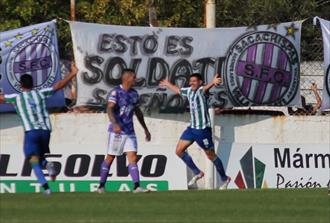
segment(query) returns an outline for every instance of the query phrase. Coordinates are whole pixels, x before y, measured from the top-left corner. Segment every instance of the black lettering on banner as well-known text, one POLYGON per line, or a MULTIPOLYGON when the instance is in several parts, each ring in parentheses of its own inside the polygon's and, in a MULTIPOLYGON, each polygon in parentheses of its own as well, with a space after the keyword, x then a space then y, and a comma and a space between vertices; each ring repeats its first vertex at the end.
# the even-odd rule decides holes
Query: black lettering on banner
POLYGON ((284 78, 284 74, 280 71, 277 70, 274 74, 274 80, 279 84, 281 84, 283 82, 284 78))
POLYGON ((107 91, 99 88, 95 88, 94 90, 93 88, 92 94, 94 98, 95 99, 91 99, 86 103, 90 104, 105 105, 107 104, 106 94, 107 96, 107 91))
POLYGON ((98 48, 100 52, 107 52, 109 53, 113 51, 114 50, 113 47, 112 41, 113 41, 115 34, 110 34, 112 35, 106 34, 102 34, 100 37, 99 46, 98 48))
POLYGON ((164 105, 166 102, 167 98, 167 94, 163 93, 159 94, 160 93, 144 93, 146 94, 141 94, 140 97, 139 101, 141 105, 150 109, 155 108, 159 108, 164 107, 164 105))
POLYGON ((159 81, 166 78, 166 76, 169 72, 169 67, 167 63, 164 59, 156 57, 152 58, 151 58, 148 63, 149 64, 147 72, 147 77, 148 77, 147 81, 147 85, 150 87, 154 86, 152 87, 158 86, 159 81))
POLYGON ((105 75, 105 83, 110 86, 116 86, 120 84, 121 82, 121 73, 123 69, 127 68, 127 66, 124 60, 120 57, 113 57, 111 58, 110 58, 106 66, 105 75), (114 74, 114 69, 116 67, 118 67, 117 79, 114 74))
MULTIPOLYGON (((141 63, 142 59, 140 58, 136 58, 132 59, 129 67, 134 70, 137 75, 138 69, 139 71, 139 66, 141 63)), ((143 77, 136 79, 134 87, 144 87, 146 84, 146 79, 143 77)))
MULTIPOLYGON (((92 169, 91 175, 92 177, 96 177, 100 176, 100 173, 101 165, 105 157, 104 155, 95 155, 95 157, 92 169)), ((113 174, 109 174, 110 177, 113 174)))
POLYGON ((274 148, 275 168, 281 167, 282 168, 286 167, 286 165, 289 169, 291 167, 290 156, 290 152, 289 148, 285 148, 284 150, 283 157, 281 156, 280 149, 278 148, 274 148))
POLYGON ((304 161, 303 156, 299 153, 298 153, 300 149, 301 148, 297 148, 296 152, 293 156, 293 167, 298 168, 304 168, 304 161))
MULTIPOLYGON (((59 158, 63 156, 59 154, 48 154, 44 156, 46 157, 45 158, 49 161, 51 161, 54 165, 55 174, 57 175, 61 172, 61 168, 62 168, 61 162, 57 161, 55 161, 51 158, 59 158), (52 159, 47 159, 50 158, 52 159)), ((48 170, 47 173, 48 175, 48 170)))
POLYGON ((116 38, 116 44, 117 48, 114 50, 118 53, 125 53, 127 49, 127 47, 125 43, 124 42, 126 38, 124 35, 119 35, 121 34, 117 35, 116 34, 115 40, 116 38))
POLYGON ((190 44, 193 40, 193 38, 189 36, 187 36, 182 38, 182 44, 183 48, 186 48, 180 50, 180 54, 183 56, 190 56, 193 52, 193 48, 190 44))
POLYGON ((322 163, 321 167, 324 168, 330 168, 330 154, 315 154, 314 156, 315 168, 318 168, 319 166, 319 158, 321 159, 322 163), (327 162, 326 163, 326 158, 329 161, 327 162))
POLYGON ((130 53, 133 56, 137 54, 137 43, 140 42, 141 42, 142 38, 139 36, 131 36, 129 40, 129 42, 131 45, 130 50, 131 48, 130 53))
POLYGON ((277 175, 276 188, 280 188, 280 187, 284 182, 284 177, 280 174, 278 173, 277 175))
POLYGON ((95 62, 97 65, 101 65, 104 61, 104 60, 102 57, 98 56, 86 56, 84 59, 85 66, 88 70, 92 72, 91 75, 87 72, 83 72, 82 75, 82 79, 84 83, 91 85, 98 83, 103 79, 103 74, 102 70, 95 66, 94 65, 95 62))
POLYGON ((159 112, 162 113, 184 113, 186 108, 188 104, 188 100, 187 98, 183 99, 183 97, 177 94, 174 94, 169 97, 167 102, 165 105, 165 107, 161 107, 159 112))
POLYGON ((1 177, 8 176, 17 176, 17 173, 8 173, 7 171, 8 163, 9 165, 10 155, 8 154, 1 154, 0 157, 0 175, 1 177))
POLYGON ((149 155, 144 158, 143 163, 141 169, 141 175, 145 177, 158 177, 163 175, 165 171, 167 159, 167 157, 163 155, 149 155), (151 169, 153 166, 153 162, 156 162, 155 168, 153 174, 151 171, 153 170, 151 169))
POLYGON ((32 169, 31 165, 29 161, 29 159, 25 159, 23 165, 22 172, 21 176, 31 176, 32 169))
POLYGON ((67 159, 66 167, 65 168, 64 173, 66 176, 73 177, 80 177, 85 176, 88 172, 88 170, 91 158, 88 155, 84 154, 73 154, 75 155, 70 155, 67 159), (80 160, 80 164, 77 172, 75 172, 75 170, 76 164, 78 160, 80 160))
MULTIPOLYGON (((117 176, 120 177, 125 177, 129 175, 128 166, 126 159, 126 155, 116 156, 117 162, 117 176)), ((142 156, 141 155, 137 155, 137 163, 138 163, 142 156)))
POLYGON ((245 74, 251 76, 251 78, 254 74, 254 68, 253 64, 246 64, 245 67, 245 74))
POLYGON ((168 36, 166 39, 165 45, 165 49, 166 55, 175 56, 179 55, 179 51, 176 49, 180 38, 177 36, 168 36))
POLYGON ((158 47, 158 42, 155 36, 153 35, 146 35, 143 40, 142 49, 143 47, 143 52, 146 54, 152 54, 156 52, 158 47))
POLYGON ((215 61, 213 58, 207 57, 206 58, 202 58, 197 60, 193 63, 193 69, 198 70, 201 75, 204 82, 205 83, 207 83, 208 82, 206 78, 207 78, 207 73, 209 69, 209 65, 210 66, 214 67, 216 62, 215 61))
POLYGON ((188 60, 184 59, 179 59, 173 64, 170 74, 171 72, 171 75, 169 79, 170 82, 175 84, 179 87, 187 87, 189 83, 189 76, 193 71, 192 67, 188 60), (176 82, 179 80, 180 80, 180 82, 176 82))

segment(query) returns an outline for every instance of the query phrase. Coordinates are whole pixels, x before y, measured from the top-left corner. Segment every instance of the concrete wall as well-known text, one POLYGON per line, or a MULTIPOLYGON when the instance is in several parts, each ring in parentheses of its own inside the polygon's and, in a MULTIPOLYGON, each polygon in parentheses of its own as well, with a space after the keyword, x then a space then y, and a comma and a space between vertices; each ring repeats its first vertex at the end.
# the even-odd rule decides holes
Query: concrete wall
MULTIPOLYGON (((267 143, 274 144, 315 143, 330 144, 330 116, 287 116, 243 115, 226 114, 219 116, 215 116, 215 143, 217 147, 220 143, 238 143, 263 144, 267 143)), ((53 126, 53 132, 51 140, 51 144, 65 141, 74 144, 98 144, 102 142, 106 143, 108 119, 106 114, 53 114, 51 118, 53 126)), ((139 143, 139 147, 145 147, 156 151, 158 147, 166 147, 174 153, 176 144, 181 134, 189 123, 190 118, 188 113, 185 114, 152 114, 146 117, 146 123, 153 136, 151 142, 145 142, 143 130, 135 119, 135 127, 139 143)), ((0 144, 17 144, 18 148, 22 148, 23 136, 23 131, 20 125, 20 120, 16 114, 0 114, 0 144)), ((205 155, 194 143, 189 149, 189 151, 198 166, 202 169, 206 169, 205 155)), ((203 180, 198 183, 198 188, 204 188, 205 183, 203 180)), ((188 169, 188 181, 192 175, 188 169)), ((221 148, 217 148, 217 150, 221 153, 221 148)))

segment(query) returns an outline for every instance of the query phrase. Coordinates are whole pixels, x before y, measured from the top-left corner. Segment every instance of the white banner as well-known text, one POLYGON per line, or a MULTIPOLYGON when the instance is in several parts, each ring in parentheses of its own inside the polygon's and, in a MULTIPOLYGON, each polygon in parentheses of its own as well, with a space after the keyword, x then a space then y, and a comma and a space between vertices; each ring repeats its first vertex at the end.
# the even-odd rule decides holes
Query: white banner
POLYGON ((228 144, 222 143, 220 146, 220 155, 226 167, 227 174, 232 177, 232 182, 228 188, 237 188, 241 189, 252 188, 324 188, 330 185, 330 178, 329 173, 330 163, 329 144, 237 144, 239 143, 228 144))
POLYGON ((314 20, 314 24, 316 24, 316 20, 318 20, 319 21, 321 26, 323 39, 324 59, 324 66, 325 74, 322 97, 322 109, 330 109, 330 21, 325 20, 315 16, 314 20))
MULTIPOLYGON (((50 186, 53 191, 60 192, 91 192, 96 191, 98 184, 101 164, 104 159, 104 155, 106 146, 101 143, 96 145, 61 143, 52 143, 51 148, 52 153, 46 159, 55 163, 55 168, 58 174, 56 182, 50 182, 50 186)), ((187 189, 187 174, 186 167, 182 161, 176 157, 175 153, 167 148, 158 147, 154 150, 153 146, 139 148, 138 164, 140 171, 141 186, 149 189, 153 191, 166 190, 183 190, 187 189)), ((13 144, 7 144, 1 141, 0 166, 0 193, 31 192, 40 192, 42 190, 36 179, 29 162, 24 160, 21 143, 13 144)), ((116 158, 110 169, 108 180, 106 187, 106 191, 132 191, 133 184, 127 168, 128 162, 125 156, 121 156, 116 158)))
POLYGON ((212 91, 211 104, 221 107, 244 106, 287 106, 300 105, 299 83, 301 21, 277 24, 248 27, 207 29, 203 28, 173 28, 137 27, 105 25, 77 22, 70 22, 75 59, 81 74, 78 78, 78 105, 92 104, 100 105, 106 103, 106 95, 112 88, 120 83, 120 71, 124 68, 131 68, 136 71, 138 78, 135 88, 140 92, 141 105, 148 108, 159 108, 160 112, 185 111, 185 101, 168 90, 158 88, 159 80, 166 78, 180 87, 187 86, 190 73, 200 72, 206 82, 210 82, 215 73, 221 73, 224 80, 223 85, 212 91))

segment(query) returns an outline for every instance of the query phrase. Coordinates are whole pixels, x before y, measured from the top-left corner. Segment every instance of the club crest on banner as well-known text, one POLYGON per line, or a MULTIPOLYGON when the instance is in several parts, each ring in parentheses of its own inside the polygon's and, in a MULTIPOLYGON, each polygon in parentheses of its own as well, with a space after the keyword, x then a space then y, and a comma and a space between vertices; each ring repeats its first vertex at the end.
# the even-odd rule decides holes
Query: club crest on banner
POLYGON ((229 95, 236 106, 267 105, 274 105, 279 106, 288 105, 295 97, 299 89, 299 55, 293 43, 286 37, 277 33, 265 31, 251 32, 241 36, 230 46, 225 63, 225 72, 224 81, 228 91, 229 95))
MULTIPOLYGON (((40 89, 50 87, 56 82, 61 79, 61 71, 59 61, 56 30, 56 22, 54 19, 53 21, 37 24, 3 32, 0 33, 1 58, 2 62, 0 69, 0 91, 5 94, 12 94, 22 92, 20 81, 21 75, 26 74, 31 75, 33 79, 33 89, 40 89)), ((54 96, 48 99, 47 107, 59 107, 64 105, 63 91, 57 91, 54 96)), ((9 104, 0 104, 0 112, 12 111, 14 108, 9 104)))
POLYGON ((55 79, 57 66, 56 65, 57 61, 57 56, 54 45, 49 37, 45 35, 37 35, 26 39, 22 41, 12 48, 8 56, 6 67, 6 71, 9 82, 13 88, 20 92, 21 91, 21 87, 19 83, 19 79, 22 74, 28 74, 32 75, 34 82, 33 86, 38 89, 48 87, 53 83, 55 79))

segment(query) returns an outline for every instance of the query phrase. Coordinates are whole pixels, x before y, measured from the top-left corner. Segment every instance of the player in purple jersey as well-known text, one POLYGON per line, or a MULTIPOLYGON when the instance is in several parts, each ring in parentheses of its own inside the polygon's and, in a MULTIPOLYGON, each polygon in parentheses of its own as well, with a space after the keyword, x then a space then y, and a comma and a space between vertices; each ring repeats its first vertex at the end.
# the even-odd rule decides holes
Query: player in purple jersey
POLYGON ((136 76, 134 70, 130 69, 124 69, 122 73, 122 84, 116 87, 109 93, 108 100, 107 111, 110 122, 109 129, 108 151, 106 157, 101 166, 100 181, 98 192, 103 194, 110 167, 115 157, 125 153, 128 159, 129 164, 128 169, 134 183, 134 192, 149 192, 149 190, 144 189, 140 186, 139 173, 137 163, 137 141, 133 124, 133 115, 136 115, 145 132, 146 140, 150 141, 151 137, 150 133, 145 123, 143 114, 139 107, 139 96, 136 90, 131 87, 135 84, 136 76))

